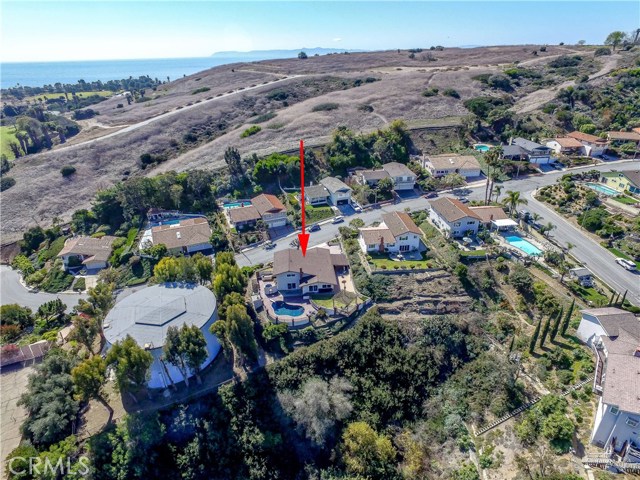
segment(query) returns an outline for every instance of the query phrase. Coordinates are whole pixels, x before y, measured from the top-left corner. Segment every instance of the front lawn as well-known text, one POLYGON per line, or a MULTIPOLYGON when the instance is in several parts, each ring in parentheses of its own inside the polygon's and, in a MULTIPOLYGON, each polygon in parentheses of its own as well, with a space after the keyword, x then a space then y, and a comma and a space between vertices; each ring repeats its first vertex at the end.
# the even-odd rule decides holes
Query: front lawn
POLYGON ((470 251, 461 251, 460 254, 461 257, 482 257, 486 256, 487 251, 483 250, 474 250, 470 251))
POLYGON ((306 223, 315 223, 325 219, 331 218, 334 216, 334 212, 332 208, 328 206, 317 206, 305 205, 306 223))
POLYGON ((627 196, 622 195, 620 196, 613 197, 613 200, 618 201, 616 202, 622 203, 628 205, 635 205, 636 203, 640 203, 640 200, 635 199, 627 196))
MULTIPOLYGON (((333 309, 335 304, 335 308, 341 309, 346 308, 354 302, 356 295, 350 292, 342 292, 335 294, 313 295, 310 297, 314 303, 323 308, 328 309, 333 309)), ((359 303, 364 302, 365 298, 361 297, 359 299, 359 303)))
POLYGON ((609 298, 599 292, 593 287, 584 287, 573 281, 567 282, 567 286, 577 295, 590 305, 598 307, 604 306, 608 304, 609 298))
POLYGON ((416 269, 429 268, 433 267, 433 259, 425 259, 423 254, 422 260, 412 261, 414 260, 395 261, 390 259, 388 254, 370 253, 367 256, 368 262, 373 265, 379 270, 410 269, 416 269))

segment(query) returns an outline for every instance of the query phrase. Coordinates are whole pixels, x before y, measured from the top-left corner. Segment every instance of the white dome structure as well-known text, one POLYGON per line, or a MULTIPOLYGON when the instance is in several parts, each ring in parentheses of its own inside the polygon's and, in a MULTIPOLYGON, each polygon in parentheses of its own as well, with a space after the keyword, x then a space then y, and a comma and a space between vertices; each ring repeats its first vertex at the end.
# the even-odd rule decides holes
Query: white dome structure
POLYGON ((189 284, 166 283, 145 288, 120 299, 111 310, 103 322, 103 331, 109 348, 115 343, 131 336, 139 346, 149 351, 154 356, 148 387, 153 388, 165 388, 171 385, 171 380, 175 383, 185 380, 177 367, 161 360, 168 327, 180 328, 185 324, 189 326, 196 325, 203 333, 207 343, 207 357, 201 366, 203 368, 212 362, 220 350, 220 342, 208 329, 217 320, 217 304, 215 296, 209 289, 199 285, 189 284))

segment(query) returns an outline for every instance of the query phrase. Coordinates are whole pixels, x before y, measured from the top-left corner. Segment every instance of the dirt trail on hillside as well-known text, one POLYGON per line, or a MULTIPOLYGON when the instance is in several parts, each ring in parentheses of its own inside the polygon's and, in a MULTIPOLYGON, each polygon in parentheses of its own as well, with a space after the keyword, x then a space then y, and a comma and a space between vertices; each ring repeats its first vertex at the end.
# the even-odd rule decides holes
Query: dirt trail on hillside
MULTIPOLYGON (((570 80, 553 87, 547 89, 543 89, 535 91, 518 100, 512 109, 518 114, 522 114, 531 112, 540 108, 546 103, 554 99, 559 91, 570 86, 575 86, 575 80, 570 80)), ((599 78, 607 74, 616 68, 618 60, 622 57, 618 55, 613 55, 606 58, 602 67, 599 71, 589 76, 589 81, 599 78)))

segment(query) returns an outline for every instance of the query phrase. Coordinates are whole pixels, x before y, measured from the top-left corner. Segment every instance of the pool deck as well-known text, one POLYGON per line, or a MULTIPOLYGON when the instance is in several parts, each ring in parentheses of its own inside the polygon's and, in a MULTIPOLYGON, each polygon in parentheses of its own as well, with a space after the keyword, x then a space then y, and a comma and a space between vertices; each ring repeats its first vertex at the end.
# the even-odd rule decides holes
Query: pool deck
POLYGON ((273 283, 273 281, 264 282, 260 279, 259 286, 260 295, 263 301, 264 308, 265 308, 269 317, 277 322, 282 322, 291 327, 295 327, 309 324, 311 316, 316 314, 316 310, 309 301, 300 296, 285 297, 279 292, 272 295, 267 295, 265 291, 265 285, 268 283, 273 283), (273 303, 278 301, 283 301, 292 306, 299 306, 304 308, 304 313, 299 316, 277 315, 273 308, 273 303))
POLYGON ((505 237, 518 236, 523 240, 529 243, 541 251, 540 258, 543 255, 546 248, 542 245, 530 235, 518 230, 519 231, 512 231, 500 232, 497 236, 501 246, 510 250, 514 250, 520 254, 524 254, 528 256, 533 257, 533 255, 531 255, 512 244, 507 241, 505 237))

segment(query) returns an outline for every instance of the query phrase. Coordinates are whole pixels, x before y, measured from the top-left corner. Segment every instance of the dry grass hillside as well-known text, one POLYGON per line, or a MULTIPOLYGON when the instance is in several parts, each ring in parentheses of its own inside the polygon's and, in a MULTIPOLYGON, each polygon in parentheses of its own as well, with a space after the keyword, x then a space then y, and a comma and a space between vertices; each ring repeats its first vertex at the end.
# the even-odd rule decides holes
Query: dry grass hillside
MULTIPOLYGON (((412 60, 407 51, 325 55, 304 60, 292 59, 235 64, 217 67, 164 85, 146 93, 150 101, 128 105, 124 97, 115 97, 94 106, 100 113, 72 145, 64 145, 47 152, 27 157, 16 162, 11 174, 17 184, 2 193, 2 216, 1 231, 3 243, 18 238, 25 229, 37 223, 47 226, 55 215, 67 220, 75 209, 88 206, 96 191, 134 175, 154 175, 163 171, 196 168, 216 169, 224 167, 223 154, 227 147, 236 146, 242 154, 256 153, 260 155, 294 148, 301 137, 310 145, 324 144, 338 124, 358 131, 373 130, 396 118, 404 119, 411 126, 459 122, 468 112, 463 104, 464 100, 483 94, 487 87, 472 78, 483 73, 496 73, 515 63, 541 69, 553 58, 578 52, 592 58, 592 51, 577 47, 551 47, 533 57, 531 45, 418 52, 412 60), (163 156, 164 162, 158 166, 142 169, 140 156, 146 153, 163 156), (259 121, 261 132, 241 139, 242 131, 259 121), (60 167, 72 164, 78 171, 71 178, 62 178, 60 167), (441 93, 427 98, 421 92, 436 87, 441 93), (457 91, 460 98, 442 95, 449 88, 457 91), (335 104, 333 110, 327 110, 326 104, 335 104)), ((524 97, 536 88, 525 86, 512 93, 516 99, 524 97)), ((603 65, 597 60, 591 60, 594 73, 603 65)))

